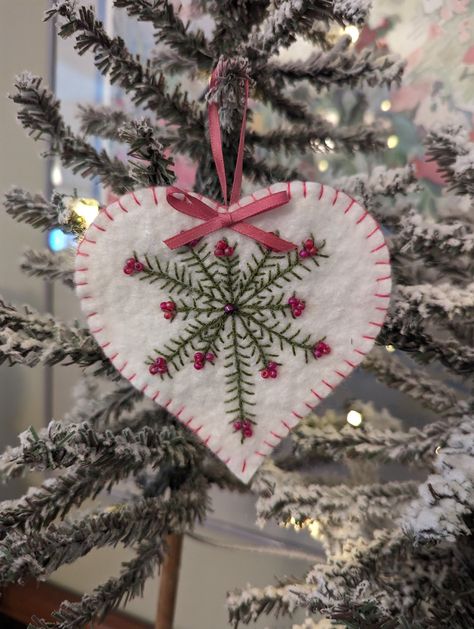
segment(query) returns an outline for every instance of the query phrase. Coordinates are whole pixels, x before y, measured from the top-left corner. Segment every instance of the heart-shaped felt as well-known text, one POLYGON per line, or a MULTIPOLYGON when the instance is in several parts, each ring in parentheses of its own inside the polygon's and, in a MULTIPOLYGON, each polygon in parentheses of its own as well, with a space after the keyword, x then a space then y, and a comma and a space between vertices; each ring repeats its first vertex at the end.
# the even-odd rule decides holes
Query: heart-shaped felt
MULTIPOLYGON (((102 349, 119 371, 137 388, 171 412, 202 439, 242 481, 248 481, 265 458, 294 425, 340 384, 371 350, 388 308, 391 283, 389 254, 382 232, 373 218, 357 202, 343 193, 317 183, 296 182, 275 184, 240 200, 228 212, 277 191, 288 191, 289 203, 246 221, 298 245, 297 250, 279 254, 228 228, 173 251, 163 241, 202 222, 177 211, 166 202, 166 188, 160 187, 131 192, 103 210, 88 229, 77 251, 75 282, 91 331, 102 349)), ((190 192, 216 210, 218 204, 190 192)))

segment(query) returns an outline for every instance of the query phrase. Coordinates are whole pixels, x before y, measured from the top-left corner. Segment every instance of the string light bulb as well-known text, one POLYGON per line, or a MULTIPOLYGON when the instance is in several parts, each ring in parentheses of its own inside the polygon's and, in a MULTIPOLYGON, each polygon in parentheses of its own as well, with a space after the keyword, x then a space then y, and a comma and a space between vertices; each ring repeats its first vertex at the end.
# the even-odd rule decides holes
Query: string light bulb
POLYGON ((393 149, 397 147, 399 143, 399 139, 397 135, 390 135, 387 139, 387 146, 389 149, 393 149))
POLYGON ((348 35, 350 37, 353 44, 356 43, 359 38, 360 34, 358 28, 353 25, 349 25, 344 28, 344 34, 348 35))
POLYGON ((390 100, 386 99, 381 102, 380 107, 381 111, 386 112, 390 111, 392 105, 390 100))
POLYGON ((76 214, 83 222, 86 229, 94 220, 99 212, 100 206, 99 202, 95 199, 91 198, 72 198, 70 205, 70 210, 76 214))
POLYGON ((351 409, 347 414, 346 420, 351 426, 356 427, 360 426, 362 422, 363 418, 362 414, 359 412, 353 409, 351 409))
POLYGON ((385 346, 385 348, 387 352, 392 353, 396 351, 395 345, 389 344, 385 346))
POLYGON ((56 188, 62 185, 63 181, 63 178, 61 168, 58 162, 59 161, 55 161, 52 167, 50 172, 50 176, 51 184, 56 188))

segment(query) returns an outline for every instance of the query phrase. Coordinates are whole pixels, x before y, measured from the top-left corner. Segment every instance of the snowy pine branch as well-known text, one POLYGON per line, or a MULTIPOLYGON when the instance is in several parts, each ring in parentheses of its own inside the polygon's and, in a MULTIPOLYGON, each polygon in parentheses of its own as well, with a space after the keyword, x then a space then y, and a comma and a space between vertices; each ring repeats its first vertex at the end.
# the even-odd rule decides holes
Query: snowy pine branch
POLYGON ((18 118, 24 128, 37 139, 45 139, 49 144, 49 153, 58 155, 65 167, 70 167, 74 173, 79 173, 83 176, 90 178, 98 176, 105 185, 109 185, 114 191, 122 193, 132 189, 134 182, 128 173, 126 165, 117 158, 110 158, 104 149, 98 151, 84 139, 73 133, 70 127, 66 125, 59 111, 59 102, 50 91, 43 87, 41 78, 31 75, 25 74, 17 78, 15 86, 17 91, 10 98, 20 106, 18 118))
POLYGON ((144 187, 159 185, 170 185, 174 180, 174 174, 170 171, 170 167, 173 163, 171 159, 167 158, 164 153, 165 148, 161 142, 159 135, 148 119, 143 119, 125 123, 119 130, 119 138, 130 146, 128 154, 134 160, 129 162, 129 171, 137 186, 144 187))
POLYGON ((172 93, 168 93, 164 75, 153 72, 149 61, 143 66, 139 57, 131 54, 120 37, 110 38, 100 21, 96 19, 93 9, 84 7, 77 8, 72 0, 60 0, 54 7, 46 12, 46 19, 57 17, 60 26, 59 35, 64 38, 75 37, 76 41, 75 48, 80 56, 91 50, 97 69, 104 75, 108 75, 112 84, 118 83, 131 96, 134 103, 145 106, 170 123, 179 124, 185 133, 202 135, 203 131, 203 117, 196 106, 191 104, 181 90, 180 85, 176 87, 172 93))
POLYGON ((87 366, 100 363, 98 367, 112 374, 114 370, 104 356, 91 336, 90 333, 76 324, 68 325, 61 322, 48 315, 42 315, 27 307, 21 310, 12 305, 6 303, 0 299, 0 364, 6 362, 10 364, 23 364, 31 367, 38 364, 53 365, 62 362, 69 364, 73 363, 83 366, 87 366))
POLYGON ((71 251, 58 252, 54 253, 47 250, 38 251, 30 249, 25 251, 21 259, 20 266, 22 271, 31 277, 40 277, 48 281, 53 281, 58 280, 71 289, 74 285, 73 277, 74 273, 73 267, 74 263, 74 259, 71 251))
POLYGON ((453 389, 442 382, 430 376, 418 367, 416 371, 409 368, 394 356, 389 355, 382 350, 376 348, 363 360, 362 367, 377 378, 380 382, 409 396, 431 410, 438 413, 444 413, 448 410, 452 412, 458 404, 458 399, 453 389))
POLYGON ((384 85, 388 87, 399 84, 401 80, 405 64, 397 55, 383 55, 369 48, 357 54, 351 46, 351 37, 343 36, 327 51, 320 50, 311 54, 307 59, 283 62, 269 62, 266 68, 271 74, 291 83, 301 80, 308 80, 311 85, 319 91, 328 87, 341 86, 357 87, 366 84, 370 86, 379 86, 384 85))
POLYGON ((76 521, 53 524, 43 531, 30 531, 26 534, 12 529, 0 542, 0 583, 5 584, 28 578, 44 578, 63 565, 70 563, 87 554, 93 549, 125 542, 129 545, 163 536, 171 531, 180 531, 193 525, 195 521, 203 518, 206 507, 206 500, 202 490, 184 488, 167 498, 143 498, 100 511, 82 517, 76 521))
POLYGON ((131 122, 132 120, 126 112, 121 109, 116 109, 106 106, 81 105, 78 109, 78 115, 82 132, 86 135, 91 135, 100 137, 109 140, 119 141, 119 130, 123 125, 131 122))
MULTIPOLYGON (((298 597, 293 594, 296 585, 291 583, 277 586, 268 586, 263 588, 249 587, 244 590, 238 590, 228 593, 226 602, 229 614, 229 621, 235 629, 241 623, 248 624, 252 622, 256 622, 261 615, 273 613, 277 616, 292 615, 298 606, 298 597)), ((299 591, 305 591, 309 594, 313 588, 301 582, 297 584, 299 591)))
POLYGON ((396 318, 403 318, 412 319, 417 317, 421 320, 429 319, 450 320, 456 317, 462 317, 467 320, 474 316, 474 282, 464 288, 445 283, 439 285, 428 284, 409 286, 398 286, 400 297, 393 305, 393 309, 396 313, 396 318))
POLYGON ((19 188, 14 188, 5 195, 4 205, 7 213, 19 222, 24 222, 30 224, 34 227, 44 230, 52 229, 56 227, 61 227, 64 231, 76 234, 82 234, 84 227, 82 220, 77 215, 70 211, 63 195, 58 193, 54 193, 49 203, 42 195, 38 194, 34 195, 19 188))
POLYGON ((449 125, 429 132, 425 140, 428 153, 432 160, 436 161, 440 172, 445 176, 450 185, 450 189, 459 194, 467 194, 474 197, 474 143, 469 139, 467 130, 461 127, 449 125))
POLYGON ((152 23, 155 30, 155 39, 157 43, 165 43, 174 51, 185 58, 192 61, 194 66, 200 69, 209 70, 214 55, 210 50, 208 42, 202 30, 198 29, 193 31, 189 30, 189 23, 185 24, 179 16, 172 3, 167 0, 114 0, 114 5, 119 8, 125 8, 129 16, 136 16, 138 20, 152 23))
POLYGON ((82 627, 94 620, 102 620, 109 611, 121 605, 125 605, 134 598, 143 595, 145 582, 154 575, 155 568, 161 564, 165 556, 166 548, 162 540, 155 540, 141 542, 135 550, 133 559, 122 563, 119 577, 112 577, 89 593, 84 594, 79 602, 63 601, 57 611, 53 612, 54 622, 47 621, 34 616, 30 625, 30 629, 70 629, 74 627, 82 627))
POLYGON ((342 429, 309 427, 303 424, 295 428, 292 437, 294 455, 303 460, 309 461, 320 456, 329 457, 337 461, 346 458, 353 458, 371 460, 381 462, 397 462, 417 466, 433 466, 437 456, 437 449, 443 447, 449 439, 452 433, 456 433, 469 419, 464 416, 457 416, 429 424, 420 429, 412 427, 406 431, 383 431, 368 426, 354 430, 351 426, 346 426, 342 429))

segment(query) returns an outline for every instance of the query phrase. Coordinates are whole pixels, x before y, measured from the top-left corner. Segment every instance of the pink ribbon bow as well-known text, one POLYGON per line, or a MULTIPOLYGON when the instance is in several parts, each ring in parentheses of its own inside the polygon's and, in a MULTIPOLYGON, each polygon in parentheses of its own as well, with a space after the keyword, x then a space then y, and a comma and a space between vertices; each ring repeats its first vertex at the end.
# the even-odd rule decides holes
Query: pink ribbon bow
MULTIPOLYGON (((230 228, 257 241, 273 250, 283 252, 296 248, 295 244, 280 238, 275 234, 261 229, 244 221, 251 217, 271 210, 286 204, 290 200, 287 191, 272 192, 267 196, 253 201, 231 212, 227 211, 221 212, 214 209, 193 195, 173 186, 167 189, 167 201, 175 209, 185 214, 204 221, 201 225, 191 228, 164 241, 170 249, 175 249, 202 237, 224 228, 230 228)), ((224 208, 228 211, 227 198, 227 184, 222 147, 222 139, 219 120, 219 111, 217 102, 210 102, 208 106, 209 132, 212 152, 225 203, 224 208)), ((236 203, 240 196, 241 185, 243 173, 243 161, 247 108, 249 89, 248 81, 246 78, 244 107, 234 177, 230 199, 230 205, 236 203)), ((212 73, 210 84, 211 89, 217 84, 219 64, 212 73)))

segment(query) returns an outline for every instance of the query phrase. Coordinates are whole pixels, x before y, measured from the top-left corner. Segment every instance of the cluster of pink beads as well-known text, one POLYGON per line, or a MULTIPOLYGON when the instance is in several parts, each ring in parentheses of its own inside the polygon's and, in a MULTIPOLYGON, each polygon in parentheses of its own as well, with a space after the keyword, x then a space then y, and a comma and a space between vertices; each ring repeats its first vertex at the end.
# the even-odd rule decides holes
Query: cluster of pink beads
POLYGON ((305 301, 299 299, 294 295, 288 299, 288 303, 291 307, 293 317, 300 317, 302 314, 305 308, 305 301))
POLYGON ((316 359, 317 359, 325 355, 327 355, 331 353, 331 349, 329 345, 322 341, 320 341, 314 346, 313 350, 313 354, 316 359))
POLYGON ((233 427, 235 432, 241 432, 243 438, 248 438, 253 436, 253 428, 251 422, 245 419, 241 421, 239 419, 233 423, 233 427))
POLYGON ((260 372, 263 379, 271 378, 276 378, 278 374, 277 369, 278 365, 274 362, 269 362, 265 368, 260 372))
POLYGON ((176 306, 175 302, 171 301, 166 301, 168 302, 161 302, 160 307, 161 309, 164 313, 164 318, 168 320, 173 320, 176 315, 176 306))
POLYGON ((216 357, 212 352, 202 353, 204 352, 196 352, 194 355, 194 369, 200 370, 204 368, 205 362, 209 362, 213 364, 216 357))
POLYGON ((155 361, 149 367, 149 371, 152 375, 159 374, 163 374, 167 373, 168 369, 167 362, 164 357, 159 357, 155 359, 155 361))
POLYGON ((300 257, 305 258, 310 257, 314 257, 318 252, 318 248, 316 247, 313 239, 308 239, 303 242, 303 247, 299 252, 300 257))
POLYGON ((139 261, 135 258, 131 256, 126 262, 123 268, 123 272, 127 275, 130 275, 143 271, 144 267, 143 263, 139 261))
POLYGON ((225 240, 219 240, 216 244, 214 251, 214 255, 218 257, 228 257, 232 256, 234 252, 234 248, 228 245, 228 242, 225 240))

